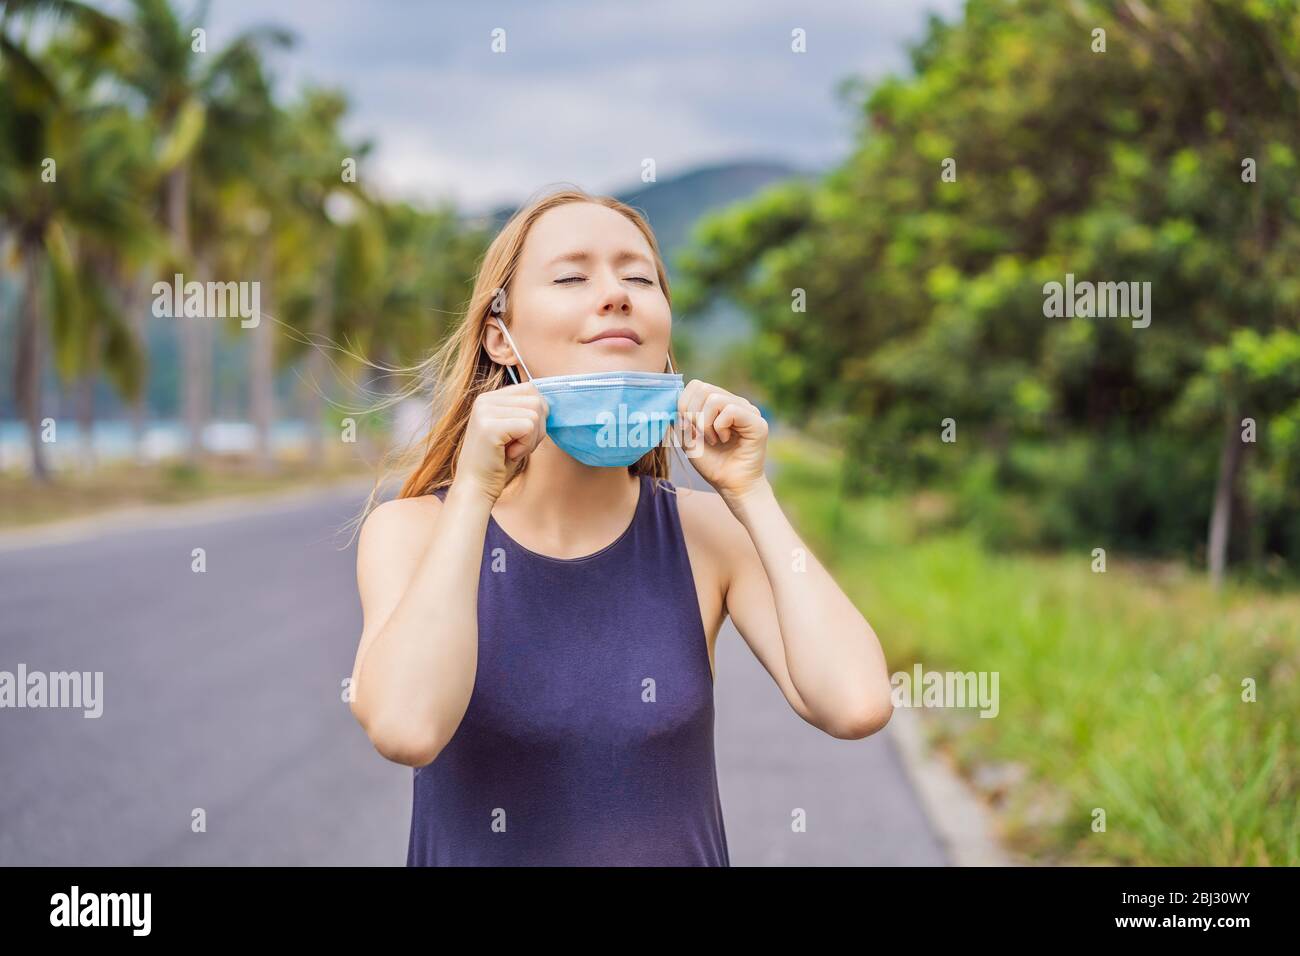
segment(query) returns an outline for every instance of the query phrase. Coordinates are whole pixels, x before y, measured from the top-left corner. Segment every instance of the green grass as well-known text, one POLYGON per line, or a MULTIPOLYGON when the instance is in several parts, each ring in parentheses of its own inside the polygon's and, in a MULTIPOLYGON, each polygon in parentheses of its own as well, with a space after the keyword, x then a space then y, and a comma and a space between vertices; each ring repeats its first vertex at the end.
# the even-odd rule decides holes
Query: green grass
POLYGON ((318 469, 301 460, 280 461, 273 472, 263 473, 250 461, 234 456, 213 456, 199 468, 178 461, 154 465, 138 465, 127 462, 107 463, 92 471, 60 473, 47 484, 39 484, 23 473, 0 472, 0 529, 17 529, 65 519, 87 516, 119 508, 155 504, 176 504, 229 495, 254 495, 322 485, 354 477, 372 477, 372 470, 358 463, 334 463, 318 469))
POLYGON ((991 776, 979 768, 1012 768, 1020 774, 995 803, 1010 848, 1042 862, 1148 865, 1300 865, 1300 785, 1296 761, 1300 745, 1300 596, 1232 586, 1215 595, 1195 568, 1129 561, 1108 553, 1106 573, 1093 573, 1091 552, 1020 555, 990 553, 975 533, 952 526, 941 495, 846 500, 838 495, 836 455, 797 438, 772 443, 779 497, 804 536, 877 631, 892 672, 913 669, 999 672, 1000 713, 980 719, 974 710, 930 711, 936 742, 972 780, 991 776), (1257 702, 1244 702, 1242 681, 1255 681, 1257 702), (1105 833, 1092 829, 1096 809, 1105 811, 1105 833))

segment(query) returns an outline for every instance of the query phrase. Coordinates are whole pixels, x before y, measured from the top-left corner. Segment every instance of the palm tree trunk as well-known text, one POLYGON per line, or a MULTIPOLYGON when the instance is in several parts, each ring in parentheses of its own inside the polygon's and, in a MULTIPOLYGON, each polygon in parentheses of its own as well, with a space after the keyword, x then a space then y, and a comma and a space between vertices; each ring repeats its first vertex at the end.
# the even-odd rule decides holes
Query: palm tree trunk
MULTIPOLYGON (((309 461, 313 468, 320 469, 325 465, 325 443, 324 420, 326 409, 326 397, 323 392, 327 369, 326 357, 322 350, 324 345, 314 344, 309 354, 307 363, 308 373, 307 419, 309 461)), ((335 263, 335 254, 331 254, 323 274, 321 292, 317 299, 313 315, 312 338, 319 342, 324 341, 329 335, 332 323, 335 263)))
POLYGON ((198 317, 180 317, 180 339, 183 380, 181 384, 182 398, 182 417, 187 434, 186 459, 189 464, 198 464, 203 456, 204 393, 207 386, 204 371, 204 362, 206 350, 204 341, 205 319, 198 317))
POLYGON ((97 326, 92 326, 88 331, 90 340, 87 344, 87 364, 78 386, 77 405, 78 425, 81 438, 80 454, 82 470, 89 472, 96 467, 96 456, 94 446, 94 392, 98 371, 99 330, 97 326))
POLYGON ((152 286, 143 272, 131 281, 126 295, 128 321, 144 358, 139 395, 132 401, 130 413, 134 462, 143 465, 146 458, 145 444, 148 418, 148 383, 151 370, 148 352, 148 335, 150 310, 147 306, 146 290, 152 286))
MULTIPOLYGON (((256 450, 255 463, 258 470, 268 472, 274 470, 275 460, 270 438, 274 413, 274 349, 275 339, 271 321, 259 315, 257 323, 252 329, 250 383, 250 411, 256 433, 256 450)), ((263 307, 263 312, 274 314, 274 259, 269 238, 262 255, 263 269, 259 301, 263 307)))
MULTIPOLYGON (((182 417, 187 434, 186 462, 192 465, 198 465, 203 455, 203 432, 208 385, 205 373, 205 347, 206 317, 186 317, 181 303, 177 301, 174 319, 180 326, 179 338, 183 379, 181 384, 182 402, 182 417)), ((182 162, 167 174, 165 185, 167 225, 178 261, 191 263, 188 221, 189 174, 188 163, 182 162)))
POLYGON ((41 275, 41 244, 39 238, 25 237, 19 240, 24 274, 24 299, 20 314, 15 356, 15 401, 27 424, 31 455, 31 475, 36 481, 49 482, 50 474, 41 437, 41 389, 44 364, 43 331, 40 316, 39 286, 41 275))
POLYGON ((1241 439, 1235 407, 1226 417, 1217 482, 1207 544, 1207 560, 1212 585, 1216 590, 1222 586, 1226 568, 1231 529, 1231 519, 1236 492, 1236 486, 1245 452, 1245 445, 1241 439))

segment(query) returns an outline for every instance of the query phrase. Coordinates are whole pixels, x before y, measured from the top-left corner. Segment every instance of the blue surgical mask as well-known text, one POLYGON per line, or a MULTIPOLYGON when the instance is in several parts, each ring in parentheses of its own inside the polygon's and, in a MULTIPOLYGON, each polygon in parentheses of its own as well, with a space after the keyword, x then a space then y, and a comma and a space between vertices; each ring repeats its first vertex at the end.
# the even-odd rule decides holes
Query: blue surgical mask
MULTIPOLYGON (((683 388, 683 376, 672 371, 671 359, 666 360, 670 372, 619 371, 584 373, 533 378, 503 321, 493 318, 509 342, 524 371, 548 403, 547 434, 562 450, 583 464, 606 467, 627 467, 660 444, 675 421, 679 396, 683 388)), ((507 367, 512 380, 519 383, 512 367, 507 367)))

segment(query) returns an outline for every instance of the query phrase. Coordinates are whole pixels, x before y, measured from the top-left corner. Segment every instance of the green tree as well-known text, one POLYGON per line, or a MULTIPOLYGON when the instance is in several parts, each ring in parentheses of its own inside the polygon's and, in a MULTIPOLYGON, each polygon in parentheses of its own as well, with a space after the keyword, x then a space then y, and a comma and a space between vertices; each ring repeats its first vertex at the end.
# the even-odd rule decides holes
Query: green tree
MULTIPOLYGON (((1211 475, 1193 503, 1203 535, 1215 502, 1236 498, 1241 467, 1220 468, 1216 493, 1213 461, 1233 457, 1224 426, 1185 412, 1184 392, 1196 382, 1223 382, 1206 365, 1243 328, 1267 337, 1292 323, 1300 293, 1293 271, 1300 234, 1300 203, 1293 185, 1300 134, 1300 15, 1294 0, 1245 5, 1214 0, 1157 3, 972 0, 956 23, 935 21, 913 55, 914 74, 879 83, 864 103, 859 147, 815 189, 779 188, 700 227, 699 246, 685 262, 693 301, 728 294, 750 310, 757 324, 752 366, 780 410, 805 420, 830 418, 842 424, 853 488, 887 480, 918 480, 989 454, 1003 483, 1016 480, 1024 443, 1055 447, 1077 438, 1088 442, 1093 482, 1128 480, 1113 464, 1118 449, 1142 450, 1158 439, 1192 461, 1191 473, 1211 475), (1045 314, 1045 285, 1071 274, 1082 280, 1151 282, 1153 319, 1145 328, 1123 319, 1053 317, 1045 314), (946 448, 939 443, 940 421, 952 418, 964 440, 946 448)), ((1155 535, 1145 524, 1154 510, 1183 533, 1188 521, 1160 500, 1160 481, 1151 481, 1141 503, 1113 485, 1114 506, 1093 534, 1155 535)), ((1209 564, 1220 567, 1229 538, 1225 510, 1206 549, 1209 564)), ((1049 453, 1033 477, 1041 491, 1060 481, 1049 453)), ((1274 529, 1281 516, 1260 516, 1274 529)), ((1218 407, 1233 416, 1226 394, 1218 407)))
MULTIPOLYGON (((196 153, 220 146, 223 138, 212 135, 208 128, 237 129, 249 119, 235 91, 245 89, 265 49, 290 45, 293 37, 283 29, 270 27, 240 33, 219 51, 206 50, 206 3, 197 8, 193 16, 180 16, 166 0, 133 0, 119 67, 122 76, 142 98, 160 134, 156 168, 161 178, 160 219, 171 237, 173 270, 193 273, 196 265, 191 234, 193 191, 192 175, 196 153)), ((200 456, 210 390, 210 370, 204 356, 207 322, 181 321, 183 409, 189 436, 187 458, 194 463, 200 456)))
POLYGON ((138 215, 128 189, 139 173, 140 132, 124 112, 90 101, 86 93, 117 34, 116 21, 76 3, 8 3, 0 14, 0 144, 0 216, 15 242, 23 286, 14 369, 15 399, 28 426, 33 476, 42 482, 50 478, 41 434, 41 381, 47 342, 52 336, 58 373, 66 380, 92 375, 102 357, 107 359, 106 370, 125 395, 138 391, 141 357, 121 315, 114 287, 118 263, 146 249, 151 238, 147 222, 138 215), (68 20, 72 35, 47 41, 37 54, 30 50, 25 37, 51 18, 68 20))

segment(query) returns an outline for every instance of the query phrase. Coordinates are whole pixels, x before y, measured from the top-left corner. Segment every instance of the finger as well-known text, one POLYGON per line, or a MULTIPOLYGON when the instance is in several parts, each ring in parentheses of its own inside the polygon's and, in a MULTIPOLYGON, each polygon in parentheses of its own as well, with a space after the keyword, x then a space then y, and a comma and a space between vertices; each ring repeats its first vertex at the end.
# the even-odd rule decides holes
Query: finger
POLYGON ((743 436, 757 435, 765 424, 756 406, 747 401, 741 399, 727 404, 714 421, 714 427, 721 435, 725 435, 723 441, 729 441, 732 434, 737 433, 743 436))
POLYGON ((705 445, 700 434, 692 428, 691 432, 683 444, 685 456, 691 459, 697 458, 705 453, 705 445))
POLYGON ((546 436, 546 426, 544 415, 537 421, 532 429, 524 437, 515 439, 505 446, 507 460, 514 461, 524 457, 537 448, 546 436))
POLYGON ((548 409, 543 399, 543 407, 538 416, 538 421, 535 430, 536 436, 532 446, 534 448, 544 440, 547 434, 548 409))
POLYGON ((698 381, 693 382, 695 387, 687 398, 685 403, 686 407, 683 416, 690 426, 692 435, 700 444, 708 443, 702 418, 703 407, 713 387, 698 381))
POLYGON ((538 423, 537 417, 531 416, 516 416, 496 419, 491 423, 497 444, 504 446, 516 440, 525 440, 531 438, 536 431, 538 423))
POLYGON ((513 462, 526 456, 539 445, 546 435, 546 417, 532 409, 518 409, 524 414, 501 419, 500 421, 508 422, 507 430, 512 437, 505 445, 506 460, 513 462))
POLYGON ((679 409, 687 416, 693 420, 702 407, 710 392, 715 387, 694 378, 685 388, 679 402, 679 409))
POLYGON ((514 404, 501 406, 490 406, 484 411, 488 421, 499 421, 514 418, 524 417, 536 420, 544 418, 541 409, 533 405, 514 404))
POLYGON ((729 442, 732 434, 732 427, 736 422, 740 412, 736 403, 728 402, 719 412, 713 423, 713 428, 723 443, 729 442))
POLYGON ((500 388, 481 393, 488 401, 513 401, 523 399, 534 399, 545 400, 539 391, 533 383, 529 382, 514 386, 500 388))
POLYGON ((707 396, 700 413, 700 422, 706 441, 710 444, 716 444, 722 442, 715 427, 715 419, 728 402, 734 398, 728 394, 719 390, 707 396))
POLYGON ((517 395, 487 402, 487 408, 512 412, 522 409, 529 409, 535 411, 544 416, 549 413, 549 407, 544 398, 540 396, 517 395))
POLYGON ((768 431, 768 423, 757 406, 750 402, 743 402, 740 407, 740 414, 736 420, 735 427, 743 436, 755 439, 762 440, 766 438, 768 431))
POLYGON ((681 391, 681 395, 677 400, 677 409, 682 415, 693 416, 703 404, 708 396, 708 389, 713 387, 706 382, 699 381, 699 378, 692 378, 681 391))
POLYGON ((679 413, 673 425, 673 434, 678 445, 688 457, 695 457, 697 443, 696 434, 689 420, 679 413))
POLYGON ((689 402, 695 388, 697 380, 693 379, 684 386, 678 397, 677 408, 679 419, 684 419, 687 413, 689 402))

